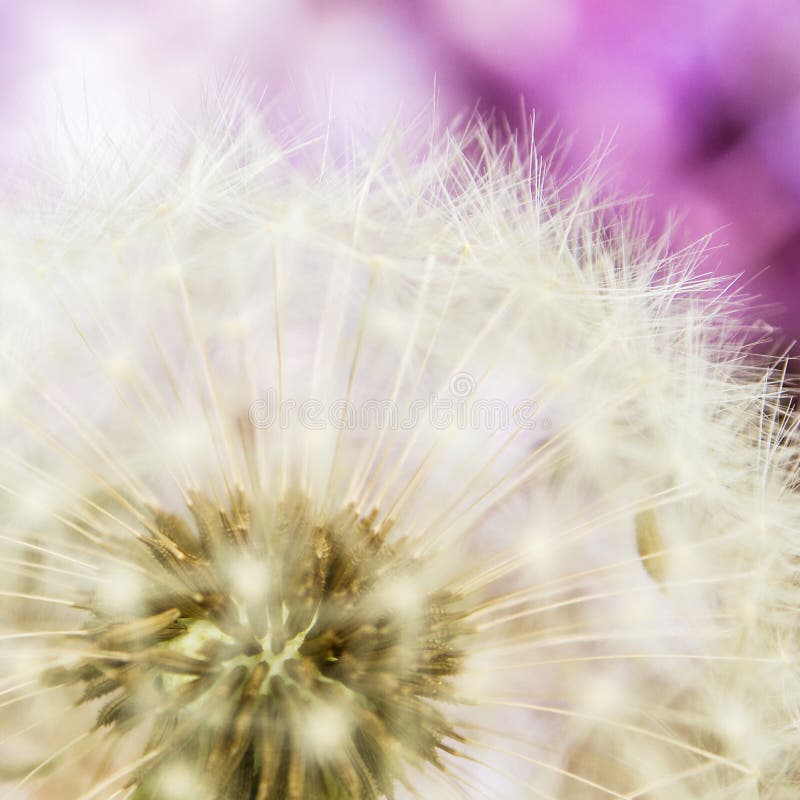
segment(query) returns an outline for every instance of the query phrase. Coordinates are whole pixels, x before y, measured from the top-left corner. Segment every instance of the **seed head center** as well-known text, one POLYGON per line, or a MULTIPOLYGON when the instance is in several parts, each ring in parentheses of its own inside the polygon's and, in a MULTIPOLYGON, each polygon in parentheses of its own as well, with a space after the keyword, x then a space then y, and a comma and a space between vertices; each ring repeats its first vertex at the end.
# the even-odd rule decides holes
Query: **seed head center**
POLYGON ((83 702, 105 699, 97 713, 97 725, 123 734, 140 726, 150 730, 144 754, 151 757, 137 775, 137 800, 166 797, 164 786, 172 786, 174 774, 197 776, 187 796, 247 800, 305 797, 368 800, 392 796, 394 783, 405 780, 406 767, 425 761, 435 763, 452 732, 436 705, 438 700, 452 700, 450 684, 462 661, 457 641, 465 632, 455 596, 423 585, 418 565, 400 542, 389 543, 390 524, 376 525, 377 511, 363 518, 349 505, 331 518, 321 518, 306 495, 292 493, 275 505, 251 501, 238 491, 224 508, 200 493, 191 493, 190 521, 158 510, 143 541, 139 572, 146 575, 139 605, 126 614, 108 613, 99 603, 87 628, 88 656, 65 678, 83 684, 83 702))

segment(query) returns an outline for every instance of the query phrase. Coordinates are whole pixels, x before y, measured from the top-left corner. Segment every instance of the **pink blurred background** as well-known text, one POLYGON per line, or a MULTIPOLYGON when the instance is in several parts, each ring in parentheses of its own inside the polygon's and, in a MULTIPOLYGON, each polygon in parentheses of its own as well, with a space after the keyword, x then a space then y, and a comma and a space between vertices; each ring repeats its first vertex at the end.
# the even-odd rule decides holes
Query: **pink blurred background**
POLYGON ((746 288, 770 306, 756 312, 785 329, 787 340, 800 336, 800 5, 799 0, 673 0, 669 3, 627 0, 255 0, 0 0, 0 163, 10 167, 31 136, 43 109, 57 102, 80 113, 87 93, 93 102, 120 108, 133 104, 156 111, 176 106, 190 116, 205 79, 244 59, 246 80, 277 94, 324 98, 313 113, 324 113, 331 85, 337 122, 373 129, 393 117, 400 103, 409 112, 426 107, 437 88, 443 117, 477 104, 482 112, 500 111, 519 123, 522 105, 537 112, 537 125, 554 126, 572 139, 567 160, 578 165, 602 143, 613 142, 605 166, 617 179, 617 190, 646 196, 646 209, 658 227, 674 211, 682 219, 674 237, 679 245, 715 229, 708 267, 729 274, 744 272, 746 288))

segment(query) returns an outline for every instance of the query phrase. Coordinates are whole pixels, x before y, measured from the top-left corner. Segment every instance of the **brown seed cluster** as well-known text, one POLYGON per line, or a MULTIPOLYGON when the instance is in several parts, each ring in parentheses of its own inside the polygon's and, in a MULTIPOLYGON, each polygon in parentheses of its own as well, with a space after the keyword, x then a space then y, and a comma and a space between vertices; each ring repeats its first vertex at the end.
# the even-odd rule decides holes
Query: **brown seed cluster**
POLYGON ((392 796, 397 782, 405 783, 408 766, 436 763, 455 735, 435 704, 452 699, 451 680, 462 662, 457 640, 467 632, 456 597, 445 591, 418 591, 393 603, 394 586, 413 586, 420 569, 403 542, 387 543, 388 525, 376 526, 377 512, 362 518, 351 505, 323 520, 303 493, 290 493, 278 505, 248 501, 241 491, 229 492, 226 509, 199 492, 191 495, 191 524, 183 517, 155 511, 139 566, 146 579, 141 601, 132 615, 109 615, 98 605, 86 630, 89 655, 76 667, 50 676, 57 681, 83 684, 82 702, 98 702, 97 724, 121 736, 142 726, 150 729, 140 764, 132 778, 135 800, 183 797, 176 775, 184 776, 185 798, 218 798, 228 800, 368 800, 392 796), (245 565, 248 577, 243 581, 236 568, 245 565))

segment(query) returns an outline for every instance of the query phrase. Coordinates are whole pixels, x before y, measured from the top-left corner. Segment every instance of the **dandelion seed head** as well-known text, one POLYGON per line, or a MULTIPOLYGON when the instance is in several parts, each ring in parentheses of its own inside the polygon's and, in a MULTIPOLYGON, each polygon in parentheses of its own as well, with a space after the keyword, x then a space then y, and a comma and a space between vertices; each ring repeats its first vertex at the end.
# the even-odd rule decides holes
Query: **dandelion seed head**
POLYGON ((798 660, 796 628, 797 444, 781 375, 745 348, 735 295, 698 269, 698 251, 671 252, 666 242, 645 243, 634 222, 614 219, 585 175, 558 191, 536 152, 499 144, 480 124, 445 132, 423 146, 395 129, 375 143, 357 140, 338 162, 319 141, 277 136, 233 103, 197 132, 173 132, 145 147, 101 149, 70 169, 71 181, 42 189, 53 208, 14 218, 0 272, 14 291, 2 299, 5 443, 0 450, 0 752, 0 796, 212 800, 358 800, 485 797, 608 798, 791 797, 797 781, 798 660), (530 419, 510 415, 522 403, 530 419))
POLYGON ((387 528, 375 528, 371 520, 346 507, 328 521, 320 518, 303 495, 289 495, 275 510, 254 506, 237 492, 226 509, 200 493, 192 493, 192 524, 173 514, 157 512, 143 537, 142 584, 136 586, 136 605, 119 607, 131 588, 119 583, 105 603, 90 606, 92 617, 82 635, 89 644, 79 665, 53 669, 51 682, 81 684, 83 703, 102 699, 95 726, 122 731, 138 722, 153 720, 148 749, 153 761, 138 772, 137 783, 170 797, 191 760, 195 772, 206 757, 217 794, 232 780, 247 798, 258 792, 279 796, 300 792, 342 791, 366 797, 389 793, 405 761, 432 760, 451 728, 430 702, 449 697, 449 677, 459 671, 461 657, 457 641, 465 632, 456 600, 439 591, 408 601, 408 594, 424 588, 413 581, 414 560, 386 543, 387 528))

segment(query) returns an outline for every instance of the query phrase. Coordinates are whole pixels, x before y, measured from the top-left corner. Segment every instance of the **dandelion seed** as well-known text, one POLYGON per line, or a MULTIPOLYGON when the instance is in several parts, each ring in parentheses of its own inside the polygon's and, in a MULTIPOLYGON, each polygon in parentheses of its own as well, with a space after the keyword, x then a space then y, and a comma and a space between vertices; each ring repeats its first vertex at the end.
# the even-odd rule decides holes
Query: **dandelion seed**
POLYGON ((0 797, 154 800, 377 800, 381 798, 790 798, 797 791, 796 501, 796 430, 779 374, 749 355, 732 315, 737 299, 697 269, 696 255, 641 245, 623 221, 613 225, 587 182, 558 194, 534 151, 524 164, 516 144, 498 148, 480 125, 431 143, 423 156, 398 131, 333 165, 324 143, 272 138, 251 113, 234 108, 200 132, 103 160, 102 149, 70 168, 72 188, 32 218, 16 214, 3 234, 2 280, 14 289, 1 301, 3 370, 0 469, 0 797))

